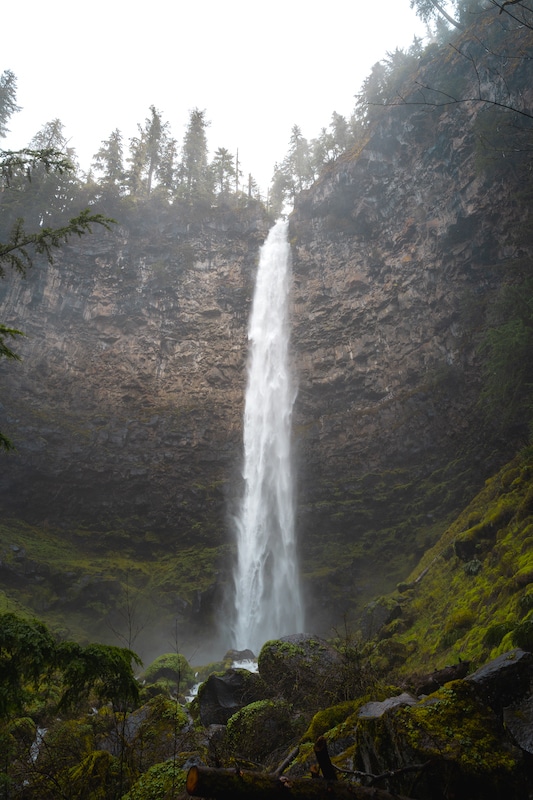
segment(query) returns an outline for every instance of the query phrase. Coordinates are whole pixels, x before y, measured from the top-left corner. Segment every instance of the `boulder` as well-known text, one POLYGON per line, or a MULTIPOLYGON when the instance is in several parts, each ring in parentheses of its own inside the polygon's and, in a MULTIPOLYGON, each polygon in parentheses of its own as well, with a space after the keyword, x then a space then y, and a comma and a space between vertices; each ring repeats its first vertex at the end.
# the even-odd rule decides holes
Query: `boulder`
POLYGON ((255 762, 261 762, 272 752, 289 744, 294 736, 291 712, 291 706, 284 700, 261 700, 244 707, 228 720, 225 744, 229 754, 234 758, 246 759, 255 762))
POLYGON ((505 707, 514 703, 529 694, 533 675, 533 654, 518 648, 503 654, 480 668, 466 679, 476 690, 482 699, 494 710, 499 713, 505 707))
POLYGON ((510 706, 503 710, 503 720, 506 728, 510 733, 513 739, 520 748, 528 753, 533 754, 533 696, 530 696, 510 706))
POLYGON ((279 695, 292 703, 297 703, 313 709, 324 708, 336 701, 339 697, 342 684, 344 662, 341 654, 325 640, 308 634, 296 634, 267 642, 263 647, 258 658, 259 673, 272 693, 279 695))
POLYGON ((430 696, 413 703, 413 697, 405 704, 401 702, 402 696, 380 703, 371 704, 373 713, 359 714, 355 730, 355 747, 347 752, 356 754, 343 762, 342 754, 337 760, 338 765, 369 774, 384 776, 379 787, 424 800, 446 800, 452 797, 459 800, 523 800, 527 797, 524 753, 515 746, 495 712, 482 701, 473 685, 465 680, 458 680, 449 683, 430 696), (416 783, 416 795, 411 793, 416 783))
POLYGON ((205 727, 212 725, 225 725, 232 716, 243 707, 257 700, 265 698, 266 692, 265 686, 259 675, 244 669, 235 669, 231 668, 223 673, 213 673, 199 688, 196 702, 201 724, 205 727))
POLYGON ((388 698, 384 701, 371 701, 363 705, 360 709, 358 714, 359 718, 369 719, 382 717, 385 712, 401 706, 410 706, 415 704, 419 701, 412 694, 403 692, 402 694, 388 698))

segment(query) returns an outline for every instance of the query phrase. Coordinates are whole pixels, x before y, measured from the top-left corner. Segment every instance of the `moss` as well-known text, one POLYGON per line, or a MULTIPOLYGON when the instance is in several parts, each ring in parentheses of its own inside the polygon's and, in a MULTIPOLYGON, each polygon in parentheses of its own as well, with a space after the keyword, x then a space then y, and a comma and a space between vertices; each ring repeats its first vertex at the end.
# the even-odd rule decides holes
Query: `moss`
MULTIPOLYGON (((397 674, 427 673, 429 663, 435 668, 456 662, 460 658, 480 664, 514 646, 511 633, 533 605, 527 587, 533 565, 533 551, 531 547, 533 516, 517 514, 531 490, 531 468, 533 461, 530 451, 525 451, 486 483, 485 487, 446 530, 436 545, 426 552, 417 568, 406 579, 410 591, 402 595, 402 618, 406 623, 405 628, 394 631, 388 640, 392 646, 390 661, 385 650, 378 652, 380 669, 393 668, 397 674), (476 569, 464 569, 465 564, 450 551, 450 547, 465 531, 486 529, 491 525, 496 526, 474 560, 476 569), (394 656, 395 645, 405 645, 403 662, 394 656)), ((517 634, 527 641, 527 625, 517 634)))
POLYGON ((169 685, 175 690, 182 691, 196 682, 195 674, 182 653, 169 653, 162 655, 155 659, 143 673, 141 679, 148 683, 155 683, 159 681, 168 681, 169 685))
POLYGON ((345 702, 331 706, 315 714, 307 730, 300 741, 304 742, 308 741, 315 742, 319 736, 334 728, 340 723, 346 720, 356 709, 359 704, 354 701, 345 701, 345 702))
POLYGON ((465 773, 487 773, 510 772, 518 766, 517 759, 510 749, 503 746, 497 734, 498 727, 496 719, 492 712, 478 700, 473 688, 464 681, 453 681, 433 694, 424 702, 408 708, 400 709, 399 714, 404 735, 413 750, 426 758, 435 758, 455 761, 465 773))
POLYGON ((167 798, 176 797, 184 793, 187 773, 171 760, 167 762, 151 766, 137 781, 127 793, 123 796, 122 800, 167 800, 167 798))
POLYGON ((528 616, 517 625, 511 635, 511 639, 514 645, 528 651, 533 651, 533 611, 528 616))
POLYGON ((274 750, 291 741, 294 735, 291 716, 291 708, 287 702, 280 700, 260 700, 246 706, 235 714, 228 720, 226 732, 226 746, 233 758, 239 757, 259 762, 274 750))

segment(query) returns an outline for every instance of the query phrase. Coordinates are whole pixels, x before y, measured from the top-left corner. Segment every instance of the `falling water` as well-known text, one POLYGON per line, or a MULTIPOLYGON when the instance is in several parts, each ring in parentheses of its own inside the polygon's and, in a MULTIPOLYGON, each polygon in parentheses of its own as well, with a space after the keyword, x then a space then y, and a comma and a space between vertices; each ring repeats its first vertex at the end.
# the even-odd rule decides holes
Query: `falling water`
POLYGON ((295 392, 291 379, 288 361, 289 327, 290 247, 288 241, 288 223, 281 220, 274 226, 261 250, 251 317, 249 325, 250 359, 244 418, 244 491, 236 524, 237 562, 234 575, 235 585, 235 617, 232 644, 238 649, 250 648, 256 652, 266 640, 303 630, 303 617, 296 552, 293 487, 291 464, 291 421, 295 392))

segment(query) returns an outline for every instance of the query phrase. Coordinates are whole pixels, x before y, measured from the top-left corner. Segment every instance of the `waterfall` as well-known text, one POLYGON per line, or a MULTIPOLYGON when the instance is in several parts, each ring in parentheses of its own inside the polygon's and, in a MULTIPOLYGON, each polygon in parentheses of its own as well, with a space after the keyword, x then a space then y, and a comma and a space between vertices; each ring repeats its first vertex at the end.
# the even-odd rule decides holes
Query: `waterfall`
POLYGON ((250 355, 244 417, 244 489, 236 524, 237 561, 234 573, 235 593, 235 610, 233 630, 233 646, 239 649, 251 648, 256 654, 267 639, 303 631, 303 614, 296 551, 293 486, 291 463, 291 422, 295 391, 289 371, 289 304, 291 261, 288 239, 288 223, 280 219, 271 230, 261 250, 249 330, 250 355))

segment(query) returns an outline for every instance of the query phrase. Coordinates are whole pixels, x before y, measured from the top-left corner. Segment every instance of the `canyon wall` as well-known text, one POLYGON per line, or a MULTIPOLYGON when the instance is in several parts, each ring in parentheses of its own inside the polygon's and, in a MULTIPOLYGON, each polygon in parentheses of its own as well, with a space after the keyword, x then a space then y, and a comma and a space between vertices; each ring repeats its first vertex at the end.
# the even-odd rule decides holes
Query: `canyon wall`
MULTIPOLYGON (((298 384, 294 428, 298 481, 298 529, 310 627, 322 629, 403 578, 442 530, 443 526, 517 445, 481 423, 477 405, 482 380, 477 347, 491 295, 504 279, 503 264, 517 252, 516 232, 529 212, 514 200, 523 176, 512 171, 489 173, 478 164, 476 124, 487 105, 471 102, 429 108, 403 102, 382 115, 370 129, 366 141, 332 165, 313 187, 299 196, 289 224, 293 258, 292 353, 298 384)), ((218 547, 227 554, 230 514, 238 491, 247 349, 246 328, 259 249, 271 223, 259 213, 214 214, 196 226, 185 226, 168 211, 157 215, 147 209, 141 225, 121 224, 109 233, 97 233, 63 248, 53 265, 37 262, 24 280, 12 275, 0 284, 0 320, 27 334, 16 346, 23 362, 0 364, 2 432, 13 438, 18 451, 1 459, 0 504, 3 514, 69 530, 85 529, 103 540, 122 529, 137 556, 154 558, 189 547, 218 547)), ((436 56, 420 66, 426 82, 437 80, 442 64, 436 56)))

